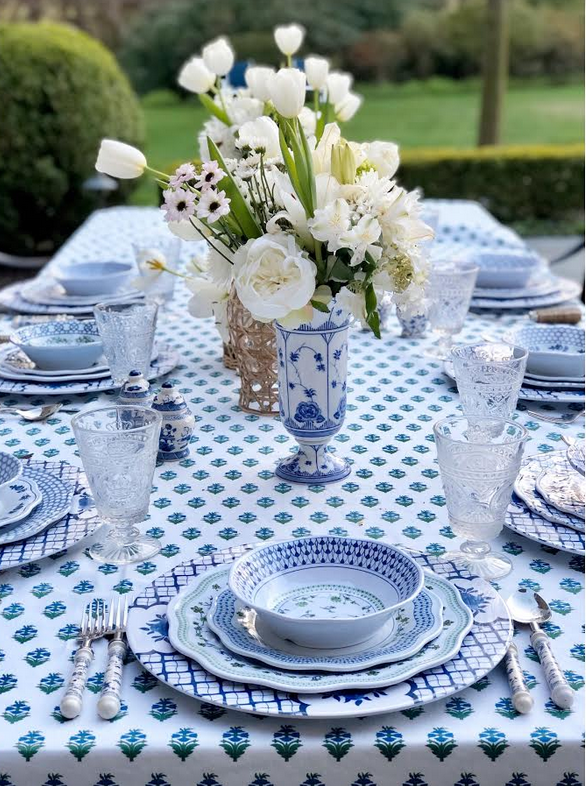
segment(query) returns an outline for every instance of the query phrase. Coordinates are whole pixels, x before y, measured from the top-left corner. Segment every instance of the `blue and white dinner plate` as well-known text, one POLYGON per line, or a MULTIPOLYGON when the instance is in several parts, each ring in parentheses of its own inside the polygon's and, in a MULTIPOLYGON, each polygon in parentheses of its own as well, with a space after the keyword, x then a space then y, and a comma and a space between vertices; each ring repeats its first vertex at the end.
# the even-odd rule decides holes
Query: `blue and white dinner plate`
POLYGON ((19 292, 21 297, 29 303, 48 306, 81 306, 92 307, 103 300, 138 298, 144 297, 143 293, 129 286, 125 286, 115 293, 111 295, 76 296, 68 294, 58 282, 44 275, 39 278, 29 282, 22 286, 19 292))
POLYGON ((29 464, 24 464, 23 477, 34 481, 42 494, 42 501, 34 511, 23 520, 0 530, 0 546, 19 541, 34 536, 65 516, 69 510, 74 492, 73 485, 64 481, 47 471, 29 464))
POLYGON ((474 309, 500 310, 519 309, 531 309, 544 307, 559 304, 575 298, 579 296, 581 291, 581 285, 568 279, 559 278, 557 291, 547 295, 533 296, 526 296, 517 298, 505 299, 501 299, 481 297, 473 297, 470 308, 474 309))
MULTIPOLYGON (((512 626, 505 604, 495 589, 482 579, 474 578, 450 562, 444 562, 425 554, 412 554, 423 568, 429 568, 449 581, 473 614, 472 628, 465 636, 458 653, 441 665, 424 670, 394 685, 376 688, 332 689, 318 694, 277 690, 241 681, 241 672, 237 671, 238 681, 217 678, 195 661, 176 651, 169 641, 168 631, 167 606, 180 589, 211 566, 231 562, 245 551, 245 547, 234 547, 180 564, 158 578, 139 593, 131 606, 127 634, 129 644, 140 664, 161 681, 181 692, 198 700, 229 709, 269 716, 306 718, 338 718, 373 715, 401 710, 446 698, 473 684, 492 670, 504 656, 512 637, 512 626)), ((433 650, 443 633, 424 648, 416 659, 433 650)), ((209 639, 215 647, 222 648, 217 638, 209 631, 209 639)), ((309 675, 297 672, 293 674, 299 679, 309 675)), ((387 669, 396 669, 399 664, 390 664, 387 669)), ((239 656, 233 656, 236 662, 243 661, 239 656)), ((323 674, 325 681, 334 675, 323 674)))
POLYGON ((88 315, 93 313, 93 306, 89 305, 66 305, 58 303, 49 305, 29 302, 22 295, 23 284, 20 282, 4 287, 0 292, 0 305, 9 310, 20 314, 49 315, 67 314, 72 315, 88 315))
POLYGON ((41 502, 42 498, 42 494, 34 480, 25 477, 23 473, 12 482, 3 486, 0 492, 0 534, 3 528, 20 521, 30 514, 41 502))
POLYGON ((48 472, 73 488, 73 496, 67 513, 57 521, 40 532, 17 542, 0 546, 0 571, 21 566, 52 555, 71 547, 94 532, 102 523, 96 513, 95 506, 88 487, 86 477, 83 471, 65 462, 31 461, 27 466, 42 472, 48 472))
POLYGON ((514 488, 517 495, 533 512, 550 522, 569 527, 581 533, 585 533, 585 525, 584 518, 559 510, 539 493, 536 487, 539 478, 545 470, 551 475, 560 473, 564 475, 575 474, 568 462, 566 456, 566 451, 558 451, 545 454, 539 454, 525 459, 517 477, 514 488))
POLYGON ((583 533, 569 527, 551 522, 531 510, 517 495, 513 494, 512 500, 507 511, 505 525, 510 530, 540 544, 566 552, 583 556, 585 552, 585 537, 583 533))
MULTIPOLYGON (((319 651, 281 639, 267 628, 253 610, 242 605, 228 587, 227 581, 229 568, 221 567, 214 571, 214 579, 222 588, 217 590, 205 622, 229 651, 282 669, 301 671, 351 672, 405 659, 415 655, 427 643, 438 636, 442 628, 442 601, 431 589, 440 580, 426 576, 428 586, 419 593, 415 600, 404 605, 376 637, 360 644, 341 649, 319 651)), ((170 640, 177 650, 189 656, 192 649, 197 654, 199 641, 195 637, 194 608, 197 604, 200 592, 198 583, 210 580, 207 572, 180 592, 175 600, 169 604, 168 612, 170 640)), ((207 665, 197 658, 202 665, 207 665)))
POLYGON ((473 293, 473 298, 501 300, 506 300, 530 297, 540 297, 550 295, 560 291, 559 278, 546 274, 540 276, 536 276, 534 280, 528 283, 526 287, 514 289, 510 288, 485 288, 477 287, 473 293))
MULTIPOLYGON (((112 378, 110 376, 102 379, 92 379, 79 382, 42 382, 13 381, 5 379, 0 379, 0 393, 44 396, 59 395, 68 395, 84 393, 98 393, 114 389, 118 387, 112 378)), ((160 345, 157 357, 151 361, 150 367, 147 377, 150 380, 166 375, 173 370, 179 361, 178 353, 167 345, 160 345)))

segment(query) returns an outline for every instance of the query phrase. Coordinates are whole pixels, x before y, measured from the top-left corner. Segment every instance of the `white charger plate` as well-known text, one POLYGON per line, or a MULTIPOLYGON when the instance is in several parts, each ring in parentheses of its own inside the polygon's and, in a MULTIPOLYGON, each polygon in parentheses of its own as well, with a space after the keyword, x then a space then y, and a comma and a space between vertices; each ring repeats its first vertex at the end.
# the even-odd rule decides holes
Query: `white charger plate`
POLYGON ((529 383, 534 384, 536 381, 541 382, 553 382, 561 384, 564 383, 580 384, 584 385, 586 377, 571 377, 555 376, 538 375, 526 372, 525 375, 525 380, 529 383))
POLYGON ((473 309, 501 310, 516 309, 534 309, 562 303, 575 298, 579 296, 582 288, 580 284, 571 280, 562 278, 557 278, 558 286, 557 291, 548 295, 536 296, 528 296, 504 300, 492 298, 485 298, 473 297, 470 307, 473 309))
POLYGON ((515 493, 527 506, 530 510, 548 521, 571 528, 581 533, 585 533, 585 523, 583 517, 579 517, 560 510, 539 494, 536 488, 537 481, 543 471, 553 474, 564 470, 575 474, 567 459, 565 451, 556 451, 529 457, 524 460, 514 485, 515 493))
POLYGON ((44 275, 42 278, 23 285, 20 292, 21 297, 30 303, 49 306, 88 306, 92 307, 103 300, 135 298, 145 297, 143 292, 128 286, 117 292, 108 295, 76 296, 67 294, 65 290, 60 284, 44 275))
POLYGON ((441 665, 421 672, 395 685, 371 690, 334 691, 319 694, 289 693, 255 685, 216 678, 196 662, 176 651, 169 641, 166 614, 168 604, 184 585, 209 567, 231 562, 248 549, 240 545, 177 565, 145 587, 135 598, 130 610, 127 632, 128 643, 142 666, 162 682, 191 697, 223 708, 269 716, 305 718, 344 718, 389 713, 433 702, 450 696, 473 684, 492 670, 504 657, 512 637, 512 624, 504 602, 497 591, 482 579, 474 578, 451 562, 445 562, 425 554, 411 553, 419 564, 448 580, 458 591, 474 617, 473 624, 456 655, 441 665))
POLYGON ((42 494, 37 485, 32 479, 20 476, 10 483, 3 486, 0 492, 0 533, 3 528, 20 521, 30 514, 42 501, 42 494))
POLYGON ((530 297, 541 297, 554 294, 560 290, 559 279, 551 275, 547 275, 536 279, 533 283, 529 283, 526 287, 517 289, 501 288, 486 288, 476 287, 473 293, 473 298, 502 300, 506 300, 530 297))
MULTIPOLYGON (((243 608, 228 587, 229 567, 223 566, 207 572, 184 588, 168 606, 169 633, 171 642, 178 651, 195 658, 205 667, 220 676, 213 666, 196 656, 205 640, 193 633, 198 629, 196 606, 201 603, 199 583, 214 580, 221 588, 214 590, 211 606, 206 616, 206 624, 230 652, 245 656, 246 661, 253 658, 276 668, 294 672, 311 671, 324 671, 337 673, 352 672, 406 659, 420 651, 424 645, 439 635, 442 629, 442 599, 433 591, 436 581, 432 576, 429 580, 427 589, 422 590, 414 601, 401 608, 395 620, 384 626, 380 635, 354 646, 325 651, 302 647, 281 639, 266 628, 253 610, 247 608, 245 617, 237 612, 243 608)), ((316 693, 321 688, 316 684, 316 693)))

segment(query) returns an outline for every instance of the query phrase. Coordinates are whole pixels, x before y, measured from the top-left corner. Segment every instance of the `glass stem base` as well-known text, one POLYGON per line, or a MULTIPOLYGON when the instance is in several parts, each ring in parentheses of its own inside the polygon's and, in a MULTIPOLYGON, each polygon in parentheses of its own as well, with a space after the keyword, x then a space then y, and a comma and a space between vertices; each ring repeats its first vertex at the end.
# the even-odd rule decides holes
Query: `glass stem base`
POLYGON ((146 536, 140 536, 138 528, 132 526, 123 528, 109 527, 103 537, 89 548, 89 553, 92 559, 102 563, 110 563, 118 565, 124 565, 147 560, 153 557, 160 551, 161 545, 157 539, 146 536))
POLYGON ((492 552, 489 544, 485 542, 466 541, 461 544, 459 551, 446 552, 441 559, 453 561, 458 565, 464 567, 472 574, 490 580, 495 580, 504 577, 510 573, 513 566, 511 560, 506 556, 492 552))

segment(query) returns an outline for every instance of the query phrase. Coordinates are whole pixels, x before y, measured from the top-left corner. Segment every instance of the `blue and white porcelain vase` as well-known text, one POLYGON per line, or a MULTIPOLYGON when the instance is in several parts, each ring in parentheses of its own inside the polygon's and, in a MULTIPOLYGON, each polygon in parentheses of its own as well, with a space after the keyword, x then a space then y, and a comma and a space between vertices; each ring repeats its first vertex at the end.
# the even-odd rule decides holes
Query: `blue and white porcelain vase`
POLYGON ((146 407, 150 407, 154 399, 154 395, 150 389, 150 384, 139 370, 132 370, 122 388, 118 398, 118 404, 123 405, 137 405, 146 407))
POLYGON ((181 394, 171 382, 164 382, 160 391, 155 397, 152 408, 162 413, 162 423, 159 444, 158 459, 166 461, 183 459, 188 456, 190 439, 194 429, 195 419, 181 394))
POLYGON ((335 482, 347 477, 351 470, 349 462, 332 453, 328 445, 333 436, 338 433, 344 420, 346 407, 348 336, 349 314, 333 302, 329 314, 314 310, 312 321, 291 330, 276 322, 280 416, 283 425, 299 444, 298 451, 282 459, 277 466, 276 474, 285 480, 311 484, 335 482))

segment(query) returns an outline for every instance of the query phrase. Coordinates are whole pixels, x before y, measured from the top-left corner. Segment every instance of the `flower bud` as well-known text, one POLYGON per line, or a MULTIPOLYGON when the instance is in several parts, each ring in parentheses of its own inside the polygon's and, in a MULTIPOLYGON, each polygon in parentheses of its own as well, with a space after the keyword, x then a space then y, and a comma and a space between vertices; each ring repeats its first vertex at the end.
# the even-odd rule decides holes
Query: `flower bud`
POLYGON ((228 41, 225 37, 221 37, 209 43, 202 49, 202 55, 205 65, 210 71, 219 76, 224 76, 232 69, 234 62, 234 52, 228 41))
POLYGON ((306 92, 306 81, 305 74, 298 69, 292 68, 282 68, 269 79, 269 87, 270 97, 278 113, 287 118, 294 118, 298 116, 303 108, 305 102, 306 92))
POLYGON ((181 87, 191 92, 199 94, 206 93, 211 89, 215 82, 215 74, 210 71, 206 66, 202 58, 198 57, 193 57, 182 66, 178 78, 178 82, 181 87))
POLYGON ((304 66, 308 85, 314 90, 320 90, 325 87, 329 71, 329 62, 326 58, 310 56, 305 59, 304 66))
POLYGON ((274 36, 276 44, 280 51, 286 56, 290 56, 297 52, 303 43, 305 32, 304 28, 297 24, 276 27, 274 31, 274 36))
POLYGON ((247 68, 245 75, 246 83, 251 92, 253 97, 261 101, 265 102, 270 99, 269 83, 270 79, 275 73, 274 68, 263 66, 252 66, 247 68))
POLYGON ((341 122, 345 122, 351 119, 357 111, 361 105, 363 100, 361 96, 350 91, 343 100, 335 104, 335 109, 336 119, 341 122))
POLYGON ((356 163, 353 151, 346 140, 341 139, 332 147, 331 154, 331 173, 341 185, 349 184, 353 184, 355 180, 356 170, 356 163))
POLYGON ((352 77, 350 74, 334 71, 329 73, 326 83, 328 94, 328 102, 335 105, 342 101, 348 94, 352 85, 352 77))
POLYGON ((109 139, 102 139, 95 166, 97 171, 120 179, 133 179, 142 175, 147 164, 144 154, 136 148, 125 143, 109 139))

